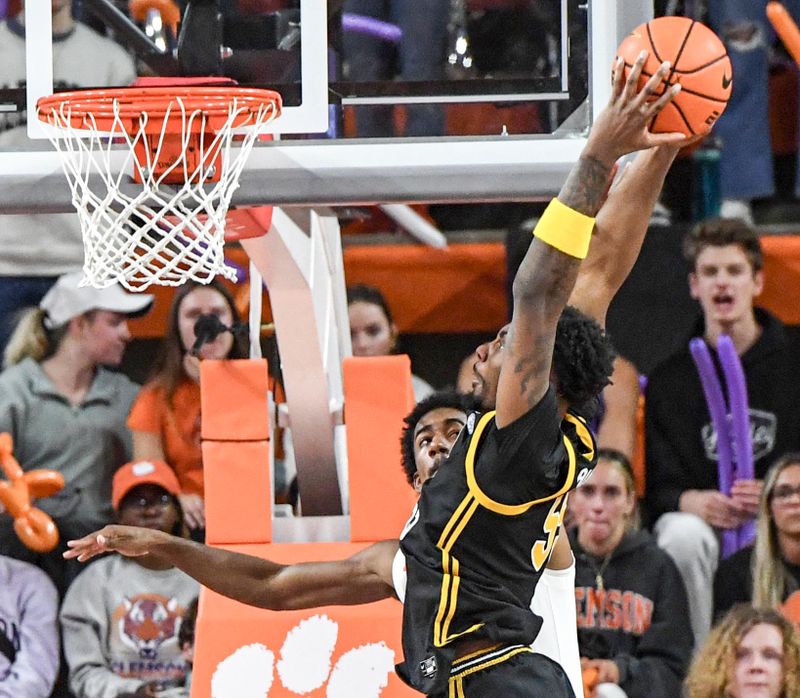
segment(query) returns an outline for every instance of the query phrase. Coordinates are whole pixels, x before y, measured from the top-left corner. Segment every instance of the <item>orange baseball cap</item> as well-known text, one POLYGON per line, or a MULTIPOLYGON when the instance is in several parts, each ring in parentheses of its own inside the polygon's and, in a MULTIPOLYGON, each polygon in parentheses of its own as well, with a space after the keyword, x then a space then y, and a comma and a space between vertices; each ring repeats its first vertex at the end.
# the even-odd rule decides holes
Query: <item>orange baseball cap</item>
POLYGON ((127 463, 118 469, 114 476, 112 486, 112 505, 115 511, 118 511, 121 500, 134 488, 141 485, 150 484, 158 485, 171 494, 177 496, 180 492, 180 486, 174 470, 165 461, 155 460, 140 460, 127 463))

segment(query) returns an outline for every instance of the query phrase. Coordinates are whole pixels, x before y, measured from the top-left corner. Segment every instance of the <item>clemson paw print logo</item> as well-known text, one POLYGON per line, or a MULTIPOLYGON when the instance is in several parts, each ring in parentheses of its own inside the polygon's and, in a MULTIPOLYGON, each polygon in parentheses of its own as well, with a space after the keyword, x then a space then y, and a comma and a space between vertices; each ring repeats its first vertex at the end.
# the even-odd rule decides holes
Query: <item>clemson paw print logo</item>
POLYGON ((212 677, 211 698, 267 698, 274 685, 278 684, 287 691, 300 696, 317 695, 329 698, 379 698, 394 668, 394 651, 383 642, 367 644, 345 651, 332 668, 331 662, 338 637, 339 628, 337 623, 324 615, 316 615, 298 623, 287 635, 276 659, 275 653, 263 644, 255 643, 241 647, 219 663, 212 677), (314 693, 324 688, 324 692, 314 693))

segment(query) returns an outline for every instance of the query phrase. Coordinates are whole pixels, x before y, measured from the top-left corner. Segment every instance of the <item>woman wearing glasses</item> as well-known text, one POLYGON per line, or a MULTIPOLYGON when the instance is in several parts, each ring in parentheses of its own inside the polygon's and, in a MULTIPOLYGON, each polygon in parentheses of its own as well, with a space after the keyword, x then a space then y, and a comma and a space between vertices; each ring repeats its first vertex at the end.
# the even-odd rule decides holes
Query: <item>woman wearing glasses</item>
MULTIPOLYGON (((170 696, 188 696, 188 691, 181 691, 189 668, 182 654, 178 635, 184 611, 199 592, 199 585, 182 571, 148 556, 128 558, 109 555, 86 568, 69 588, 62 607, 61 616, 64 649, 69 669, 70 690, 78 698, 96 698, 100 696, 119 698, 150 698, 168 690, 170 696)), ((119 524, 143 527, 183 536, 185 528, 179 500, 180 486, 174 471, 165 462, 140 460, 124 465, 113 477, 112 502, 119 524)))
POLYGON ((754 545, 744 548, 720 564, 714 582, 715 614, 717 619, 736 603, 747 602, 759 607, 777 608, 800 588, 800 452, 785 454, 776 461, 766 475, 757 520, 757 533, 754 545))

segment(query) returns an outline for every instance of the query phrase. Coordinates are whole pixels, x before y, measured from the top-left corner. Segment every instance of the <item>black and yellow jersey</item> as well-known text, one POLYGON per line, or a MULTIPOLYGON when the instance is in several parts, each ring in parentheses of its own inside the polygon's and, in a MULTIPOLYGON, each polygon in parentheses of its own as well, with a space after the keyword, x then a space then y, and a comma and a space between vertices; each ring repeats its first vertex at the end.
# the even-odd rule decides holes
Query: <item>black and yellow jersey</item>
POLYGON ((398 666, 399 676, 426 695, 446 687, 453 656, 452 642, 465 637, 485 637, 502 644, 531 644, 538 633, 542 620, 529 610, 535 587, 550 555, 563 517, 567 493, 589 474, 596 461, 594 440, 584 419, 570 412, 561 421, 553 387, 537 405, 510 425, 497 429, 493 413, 471 413, 446 462, 423 487, 419 501, 400 538, 407 569, 407 583, 403 622, 404 663, 398 666))

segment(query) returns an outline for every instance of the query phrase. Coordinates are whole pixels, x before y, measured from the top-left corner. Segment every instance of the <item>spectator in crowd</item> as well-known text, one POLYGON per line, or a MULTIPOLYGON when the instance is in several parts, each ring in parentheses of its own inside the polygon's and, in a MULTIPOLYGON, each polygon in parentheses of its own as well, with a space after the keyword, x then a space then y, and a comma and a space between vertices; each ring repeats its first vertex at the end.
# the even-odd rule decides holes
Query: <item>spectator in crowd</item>
POLYGON ((737 603, 746 602, 761 608, 777 608, 791 595, 800 589, 800 453, 789 453, 778 459, 766 476, 757 519, 757 535, 755 544, 744 548, 720 563, 714 582, 714 605, 715 617, 719 617, 737 603))
MULTIPOLYGON (((16 457, 23 469, 50 468, 63 474, 66 486, 54 496, 38 501, 36 505, 52 517, 60 530, 62 541, 112 519, 111 482, 114 471, 131 457, 130 435, 124 421, 139 387, 122 374, 104 369, 119 365, 130 336, 127 324, 128 317, 145 313, 152 303, 152 296, 128 294, 116 285, 101 290, 79 286, 80 272, 61 276, 36 308, 30 309, 18 325, 6 350, 6 368, 0 375, 0 430, 12 434, 16 457)), ((63 547, 45 555, 37 555, 20 543, 7 516, 0 518, 0 549, 10 556, 37 563, 50 575, 62 595, 80 567, 61 558, 63 547)))
MULTIPOLYGON (((775 188, 769 113, 769 85, 770 49, 775 35, 766 15, 767 0, 708 0, 707 7, 709 24, 722 39, 732 63, 734 79, 731 97, 726 109, 715 126, 714 134, 721 140, 720 180, 722 200, 721 216, 738 217, 752 224, 752 199, 773 196, 775 188)), ((800 20, 800 2, 796 0, 783 0, 783 4, 796 18, 800 20)))
POLYGON ((575 587, 579 647, 584 669, 595 668, 598 678, 596 698, 673 698, 679 695, 693 646, 685 589, 674 562, 657 545, 648 532, 637 530, 634 525, 636 502, 633 474, 628 459, 620 452, 600 449, 595 471, 573 494, 573 510, 577 520, 577 529, 571 536, 576 559, 576 580, 575 587))
MULTIPOLYGON (((198 594, 199 587, 190 577, 168 563, 146 556, 131 558, 109 556, 86 568, 78 577, 67 592, 60 615, 71 690, 77 698, 149 698, 166 689, 184 685, 188 666, 178 639, 184 612, 198 594)), ((179 501, 180 485, 173 470, 162 461, 133 461, 120 468, 114 477, 112 501, 120 524, 141 527, 181 536, 185 530, 179 501)))
MULTIPOLYGON (((358 284, 347 288, 347 297, 353 356, 381 356, 394 353, 397 347, 398 329, 393 320, 392 314, 382 293, 376 287, 358 284)), ((429 384, 417 376, 412 374, 412 384, 415 400, 418 402, 432 393, 433 389, 429 384)))
POLYGON ((692 663, 686 683, 686 698, 793 698, 800 695, 800 635, 790 622, 771 609, 758 609, 744 605, 736 607, 714 628, 692 663))
POLYGON ((199 598, 195 597, 185 611, 178 634, 179 645, 181 649, 182 655, 186 662, 187 666, 185 681, 185 688, 187 692, 191 692, 191 687, 195 641, 195 631, 197 618, 199 598))
MULTIPOLYGON (((450 0, 344 0, 344 12, 396 24, 403 33, 396 47, 384 38, 357 31, 344 31, 342 43, 345 64, 344 73, 347 79, 359 81, 393 80, 396 74, 401 80, 443 80, 446 57, 448 16, 450 7, 450 0)), ((404 136, 430 136, 443 135, 445 130, 445 115, 441 105, 418 104, 407 106, 404 136)), ((357 135, 361 137, 388 137, 395 134, 394 113, 393 105, 366 105, 356 109, 357 135)))
POLYGON ((48 698, 53 688, 59 667, 59 648, 57 624, 58 596, 53 584, 44 573, 33 565, 0 555, 0 698, 48 698))
MULTIPOLYGON (((77 213, 0 215, 0 247, 3 251, 0 261, 0 354, 4 349, 19 313, 23 308, 36 305, 60 275, 79 268, 83 262, 83 246, 77 213)), ((73 18, 71 0, 52 0, 53 66, 54 89, 62 90, 84 87, 125 86, 136 78, 134 62, 125 50, 111 40, 101 36, 73 18)), ((0 23, 0 89, 23 87, 26 81, 24 12, 0 23)), ((0 149, 23 146, 30 149, 37 145, 26 138, 27 113, 23 112, 0 112, 0 149)))
POLYGON ((715 358, 717 340, 723 333, 730 337, 739 355, 746 378, 756 480, 735 481, 730 496, 719 491, 717 438, 695 367, 687 345, 654 369, 648 380, 645 421, 647 471, 645 500, 658 542, 675 559, 687 588, 696 646, 700 646, 711 625, 713 576, 718 564, 719 546, 715 529, 734 529, 757 515, 763 477, 774 455, 800 449, 800 384, 797 380, 798 355, 791 345, 782 324, 770 314, 752 305, 763 288, 762 253, 756 232, 738 220, 709 219, 695 227, 684 240, 684 253, 692 268, 688 279, 692 296, 699 301, 703 315, 691 334, 703 336, 715 358))
POLYGON ((240 325, 240 317, 232 296, 221 282, 214 280, 209 286, 190 281, 180 287, 173 298, 161 351, 157 356, 152 377, 142 389, 132 407, 128 422, 133 435, 134 458, 166 461, 175 471, 181 488, 179 498, 186 522, 195 537, 202 540, 205 523, 203 496, 204 488, 200 439, 200 360, 246 358, 247 349, 238 333, 224 332, 200 346, 196 356, 191 353, 196 342, 195 325, 201 316, 214 315, 228 328, 240 325))

